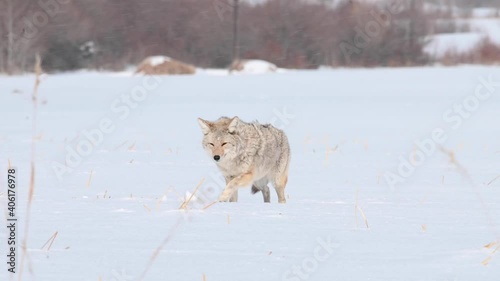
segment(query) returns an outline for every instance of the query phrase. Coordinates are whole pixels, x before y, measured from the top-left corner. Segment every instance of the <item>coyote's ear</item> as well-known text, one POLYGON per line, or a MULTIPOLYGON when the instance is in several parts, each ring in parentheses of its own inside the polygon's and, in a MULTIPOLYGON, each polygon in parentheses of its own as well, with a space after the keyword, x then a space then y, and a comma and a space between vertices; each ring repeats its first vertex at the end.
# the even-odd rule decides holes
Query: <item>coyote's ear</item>
POLYGON ((198 121, 204 135, 210 133, 212 124, 211 122, 204 120, 200 118, 198 118, 198 121))
POLYGON ((236 132, 237 132, 238 127, 240 122, 239 118, 236 115, 231 121, 228 127, 228 132, 232 134, 236 132))

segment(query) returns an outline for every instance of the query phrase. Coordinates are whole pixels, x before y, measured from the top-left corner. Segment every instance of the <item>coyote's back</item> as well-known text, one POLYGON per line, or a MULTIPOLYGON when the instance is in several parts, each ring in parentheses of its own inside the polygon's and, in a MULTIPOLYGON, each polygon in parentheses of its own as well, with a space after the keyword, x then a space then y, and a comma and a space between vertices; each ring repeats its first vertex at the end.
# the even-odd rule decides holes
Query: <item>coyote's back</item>
POLYGON ((226 187, 218 200, 237 202, 237 188, 252 185, 252 193, 263 192, 264 202, 270 202, 270 195, 268 183, 272 183, 278 195, 278 200, 281 204, 286 202, 284 191, 287 183, 290 158, 290 148, 285 133, 269 124, 263 125, 256 122, 252 123, 243 122, 237 117, 232 118, 222 117, 214 122, 198 119, 204 135, 202 144, 222 173, 226 180, 226 187))

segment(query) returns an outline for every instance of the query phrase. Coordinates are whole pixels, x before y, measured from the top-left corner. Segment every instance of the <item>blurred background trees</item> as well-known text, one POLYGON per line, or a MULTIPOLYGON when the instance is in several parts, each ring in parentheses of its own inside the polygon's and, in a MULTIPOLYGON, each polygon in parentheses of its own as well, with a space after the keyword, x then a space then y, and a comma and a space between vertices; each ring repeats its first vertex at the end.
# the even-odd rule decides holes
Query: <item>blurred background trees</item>
MULTIPOLYGON (((197 66, 223 68, 232 64, 232 0, 89 0, 81 1, 59 0, 0 0, 0 72, 15 72, 30 69, 36 53, 41 54, 44 69, 50 71, 64 71, 84 68, 119 70, 136 64, 146 57, 152 55, 166 55, 197 66)), ((397 12, 387 12, 387 4, 350 0, 341 1, 323 0, 276 0, 260 1, 240 0, 239 11, 239 56, 243 59, 264 59, 281 67, 296 68, 316 68, 323 65, 332 66, 375 66, 420 65, 429 62, 423 51, 426 40, 432 29, 429 22, 430 15, 423 11, 423 0, 409 0, 387 1, 400 3, 397 12), (379 23, 379 30, 373 26, 372 20, 379 23)), ((468 6, 467 0, 454 0, 468 6)))

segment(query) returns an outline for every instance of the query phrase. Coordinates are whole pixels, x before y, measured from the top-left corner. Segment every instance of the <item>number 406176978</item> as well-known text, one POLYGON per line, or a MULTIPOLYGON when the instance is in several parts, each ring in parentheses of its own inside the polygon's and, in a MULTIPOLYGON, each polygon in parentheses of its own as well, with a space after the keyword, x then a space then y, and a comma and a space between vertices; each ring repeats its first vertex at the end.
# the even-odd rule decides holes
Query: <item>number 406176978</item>
POLYGON ((7 193, 8 201, 8 216, 11 218, 15 218, 16 204, 16 190, 15 192, 16 186, 16 170, 14 169, 8 169, 8 195, 7 193))

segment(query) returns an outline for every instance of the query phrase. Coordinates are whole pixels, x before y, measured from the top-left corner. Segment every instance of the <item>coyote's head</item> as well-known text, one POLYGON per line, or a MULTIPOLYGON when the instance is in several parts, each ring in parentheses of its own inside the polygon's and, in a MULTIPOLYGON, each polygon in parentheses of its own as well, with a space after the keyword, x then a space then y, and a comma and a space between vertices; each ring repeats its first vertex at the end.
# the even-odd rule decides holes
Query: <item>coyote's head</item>
POLYGON ((221 162, 225 159, 233 159, 237 154, 237 152, 239 141, 237 134, 240 121, 238 117, 235 117, 231 119, 226 117, 222 117, 217 120, 218 121, 212 122, 197 118, 204 135, 202 143, 203 147, 209 154, 214 161, 221 162))

